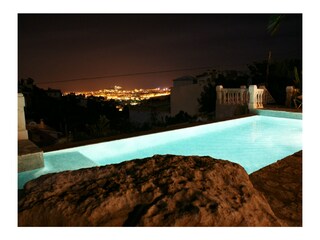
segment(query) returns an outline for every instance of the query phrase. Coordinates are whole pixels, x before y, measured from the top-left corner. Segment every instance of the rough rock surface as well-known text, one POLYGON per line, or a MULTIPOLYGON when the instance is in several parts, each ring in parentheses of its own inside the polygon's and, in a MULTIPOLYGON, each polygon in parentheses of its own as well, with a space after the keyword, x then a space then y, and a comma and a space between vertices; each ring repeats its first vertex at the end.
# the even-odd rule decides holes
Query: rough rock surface
POLYGON ((254 188, 246 172, 240 165, 227 161, 213 159, 209 157, 188 157, 168 155, 157 155, 149 158, 125 162, 120 164, 45 175, 26 184, 24 191, 25 195, 18 201, 18 220, 19 226, 277 226, 281 225, 262 193, 254 188))
POLYGON ((255 188, 264 194, 275 214, 280 220, 284 226, 302 226, 302 151, 298 152, 264 168, 263 168, 258 171, 251 174, 250 178, 255 188))

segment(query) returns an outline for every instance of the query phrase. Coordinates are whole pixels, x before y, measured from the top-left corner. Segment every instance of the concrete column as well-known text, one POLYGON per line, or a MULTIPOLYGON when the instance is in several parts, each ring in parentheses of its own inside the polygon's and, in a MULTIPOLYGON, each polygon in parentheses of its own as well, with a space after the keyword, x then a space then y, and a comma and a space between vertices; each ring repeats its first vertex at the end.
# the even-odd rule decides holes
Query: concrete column
POLYGON ((285 103, 286 107, 290 107, 291 106, 291 102, 294 92, 294 87, 292 86, 287 86, 286 89, 286 101, 285 103))
POLYGON ((250 85, 249 88, 249 101, 248 106, 249 110, 252 110, 257 108, 257 103, 256 105, 257 99, 256 100, 257 96, 257 86, 255 85, 250 85))
POLYGON ((217 98, 217 102, 218 104, 222 104, 222 94, 223 86, 221 85, 217 85, 216 88, 217 98))
POLYGON ((18 93, 18 140, 27 140, 28 138, 28 133, 26 129, 25 115, 24 108, 25 104, 25 100, 23 95, 22 93, 18 93))

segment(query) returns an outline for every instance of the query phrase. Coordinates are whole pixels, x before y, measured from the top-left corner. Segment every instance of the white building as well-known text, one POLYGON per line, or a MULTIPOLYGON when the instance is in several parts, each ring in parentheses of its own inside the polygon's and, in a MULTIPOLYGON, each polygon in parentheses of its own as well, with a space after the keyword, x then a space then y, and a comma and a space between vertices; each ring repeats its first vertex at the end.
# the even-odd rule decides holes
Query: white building
POLYGON ((173 80, 173 86, 171 90, 170 101, 171 112, 171 116, 175 116, 177 114, 181 111, 185 112, 192 116, 199 114, 199 104, 198 100, 200 97, 204 86, 210 82, 214 83, 215 75, 213 71, 208 72, 204 73, 195 77, 191 76, 186 76, 178 78, 173 80))

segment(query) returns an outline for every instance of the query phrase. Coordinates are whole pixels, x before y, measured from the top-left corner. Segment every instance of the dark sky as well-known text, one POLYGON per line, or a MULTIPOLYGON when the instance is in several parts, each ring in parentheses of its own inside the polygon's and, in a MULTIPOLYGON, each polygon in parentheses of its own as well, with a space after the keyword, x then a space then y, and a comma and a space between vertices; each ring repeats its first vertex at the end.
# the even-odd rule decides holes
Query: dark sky
POLYGON ((65 14, 61 15, 53 14, 18 14, 18 79, 32 77, 38 86, 44 88, 56 88, 66 91, 95 90, 120 85, 127 89, 137 88, 170 87, 174 78, 185 75, 202 73, 205 69, 127 76, 108 78, 94 78, 104 76, 163 71, 167 70, 197 68, 207 66, 220 70, 227 69, 246 70, 247 64, 266 59, 270 49, 274 61, 289 58, 302 58, 302 14, 288 14, 281 24, 278 32, 272 38, 266 30, 270 14, 148 14, 65 14), (66 80, 86 78, 79 81, 56 82, 66 80))

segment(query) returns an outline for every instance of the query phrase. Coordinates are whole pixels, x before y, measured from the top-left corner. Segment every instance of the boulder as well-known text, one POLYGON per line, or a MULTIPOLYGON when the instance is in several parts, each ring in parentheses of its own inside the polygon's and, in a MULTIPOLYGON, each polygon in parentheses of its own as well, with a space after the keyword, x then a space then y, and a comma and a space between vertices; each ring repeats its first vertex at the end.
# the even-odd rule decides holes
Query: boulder
POLYGON ((284 226, 302 226, 302 150, 294 154, 276 162, 251 174, 250 175, 250 179, 256 189, 264 194, 275 214, 277 216, 284 226))
POLYGON ((228 161, 214 159, 210 157, 163 155, 156 155, 150 158, 138 159, 117 164, 44 175, 27 183, 24 189, 24 193, 18 203, 18 226, 25 226, 280 226, 281 222, 276 217, 263 194, 254 188, 245 170, 239 165, 228 161))

